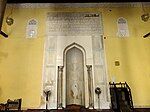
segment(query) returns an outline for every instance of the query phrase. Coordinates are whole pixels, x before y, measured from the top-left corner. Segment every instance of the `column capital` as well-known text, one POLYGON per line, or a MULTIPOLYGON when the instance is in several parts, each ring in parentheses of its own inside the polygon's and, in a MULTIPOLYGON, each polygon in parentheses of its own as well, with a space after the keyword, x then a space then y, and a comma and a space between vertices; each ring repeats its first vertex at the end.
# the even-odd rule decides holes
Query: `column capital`
POLYGON ((87 71, 91 71, 92 69, 92 65, 86 65, 87 69, 87 71))
POLYGON ((58 71, 61 71, 62 73, 64 66, 58 66, 58 71))

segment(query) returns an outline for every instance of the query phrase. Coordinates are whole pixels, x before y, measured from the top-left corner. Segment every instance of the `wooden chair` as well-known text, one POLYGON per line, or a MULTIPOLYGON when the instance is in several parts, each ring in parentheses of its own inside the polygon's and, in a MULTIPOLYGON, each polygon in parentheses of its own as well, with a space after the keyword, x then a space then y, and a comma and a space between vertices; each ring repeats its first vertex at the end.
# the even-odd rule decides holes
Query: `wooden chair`
POLYGON ((18 99, 12 100, 8 99, 7 102, 6 106, 6 110, 21 110, 21 105, 22 99, 18 99))
POLYGON ((6 108, 6 104, 0 103, 0 111, 3 110, 7 109, 6 108))

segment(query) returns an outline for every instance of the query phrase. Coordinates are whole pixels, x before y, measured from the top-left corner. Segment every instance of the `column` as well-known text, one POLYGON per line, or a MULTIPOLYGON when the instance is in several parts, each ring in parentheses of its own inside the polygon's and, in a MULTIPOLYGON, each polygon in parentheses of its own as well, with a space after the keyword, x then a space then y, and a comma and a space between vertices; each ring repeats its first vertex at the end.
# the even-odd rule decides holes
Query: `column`
POLYGON ((63 66, 58 66, 58 81, 57 90, 58 98, 57 96, 58 101, 57 99, 58 107, 57 108, 61 109, 62 107, 62 82, 63 70, 63 66))
POLYGON ((94 104, 93 93, 93 84, 92 71, 92 65, 86 65, 88 74, 88 82, 89 96, 89 108, 94 108, 94 104))

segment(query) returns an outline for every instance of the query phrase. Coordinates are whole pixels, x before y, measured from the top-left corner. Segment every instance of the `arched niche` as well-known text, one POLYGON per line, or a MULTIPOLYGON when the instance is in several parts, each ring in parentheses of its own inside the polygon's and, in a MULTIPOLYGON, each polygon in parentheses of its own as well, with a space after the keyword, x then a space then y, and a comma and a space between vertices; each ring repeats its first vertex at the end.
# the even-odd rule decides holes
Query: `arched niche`
POLYGON ((85 105, 85 100, 86 102, 85 96, 86 98, 88 94, 84 94, 87 93, 88 93, 86 87, 87 89, 88 85, 85 81, 85 79, 87 79, 86 59, 86 53, 84 48, 80 45, 76 43, 73 43, 71 44, 65 48, 63 55, 63 64, 64 68, 63 77, 63 85, 66 85, 63 88, 63 96, 64 104, 65 106, 73 104, 80 105, 86 106, 85 105))
POLYGON ((84 107, 84 94, 85 96, 84 89, 84 63, 83 54, 81 50, 76 47, 74 47, 70 49, 66 52, 66 96, 67 94, 66 101, 66 105, 76 104, 77 105, 83 105, 84 107))

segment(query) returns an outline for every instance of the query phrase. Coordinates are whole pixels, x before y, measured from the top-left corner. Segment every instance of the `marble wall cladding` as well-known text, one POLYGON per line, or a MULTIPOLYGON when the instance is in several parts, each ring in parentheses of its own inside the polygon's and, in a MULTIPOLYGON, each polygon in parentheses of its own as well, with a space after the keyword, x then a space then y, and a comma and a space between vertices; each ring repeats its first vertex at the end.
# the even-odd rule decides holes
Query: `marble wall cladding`
POLYGON ((93 45, 93 49, 97 50, 102 49, 102 42, 100 41, 102 41, 100 37, 94 37, 93 35, 92 39, 93 45))
POLYGON ((97 37, 94 37, 93 35, 92 40, 93 60, 94 77, 94 84, 95 88, 98 87, 100 87, 102 91, 101 96, 102 99, 100 99, 100 104, 99 103, 98 105, 98 100, 96 94, 94 98, 95 98, 94 105, 95 103, 94 107, 96 108, 100 108, 99 107, 99 104, 102 109, 103 108, 107 108, 105 107, 109 108, 108 94, 109 94, 107 90, 108 90, 107 85, 106 69, 105 61, 104 50, 103 44, 103 40, 101 36, 97 37))
POLYGON ((45 70, 46 79, 46 83, 48 81, 52 81, 53 80, 54 82, 55 74, 55 67, 51 66, 52 67, 47 67, 46 72, 45 70))
MULTIPOLYGON (((47 85, 51 87, 49 88, 51 92, 51 93, 48 103, 48 108, 56 108, 57 106, 57 84, 56 69, 56 54, 57 56, 56 52, 57 53, 56 49, 57 45, 56 47, 57 39, 53 36, 48 36, 45 41, 45 49, 44 66, 43 70, 44 68, 43 75, 43 91, 44 89, 47 85)), ((43 94, 42 94, 43 96, 45 95, 43 94)), ((40 107, 43 108, 43 106, 40 107)))
POLYGON ((102 87, 102 94, 103 100, 101 98, 102 108, 109 108, 108 103, 105 99, 107 98, 107 88, 106 84, 107 84, 106 76, 105 60, 104 55, 103 40, 101 36, 103 33, 102 27, 101 14, 97 13, 79 12, 51 12, 47 14, 47 18, 46 25, 47 35, 45 43, 45 51, 44 64, 43 81, 43 85, 47 82, 53 81, 53 87, 52 92, 49 103, 49 108, 57 108, 58 104, 62 102, 62 106, 66 107, 65 106, 69 104, 78 104, 83 106, 88 107, 93 103, 94 108, 98 108, 98 102, 97 97, 94 92, 96 86, 102 87), (91 84, 93 85, 93 90, 91 90, 94 102, 89 97, 88 74, 87 70, 86 65, 92 65, 91 79, 92 78, 91 84), (63 66, 62 80, 61 91, 58 88, 58 83, 60 87, 60 85, 58 80, 59 74, 58 70, 58 66, 63 66), (57 97, 57 93, 62 92, 62 99, 59 97, 57 97))
POLYGON ((56 60, 56 51, 52 50, 47 52, 46 53, 46 57, 48 57, 46 60, 46 66, 55 65, 56 63, 55 64, 56 60))
POLYGON ((55 37, 48 37, 46 42, 47 42, 46 46, 46 50, 55 50, 56 46, 57 39, 56 41, 57 38, 55 37))
POLYGON ((94 60, 94 64, 97 65, 104 65, 104 59, 100 50, 95 50, 93 53, 94 60))
POLYGON ((104 74, 105 76, 104 68, 103 67, 99 65, 100 66, 95 66, 95 77, 96 75, 95 82, 98 83, 104 83, 104 74))

